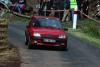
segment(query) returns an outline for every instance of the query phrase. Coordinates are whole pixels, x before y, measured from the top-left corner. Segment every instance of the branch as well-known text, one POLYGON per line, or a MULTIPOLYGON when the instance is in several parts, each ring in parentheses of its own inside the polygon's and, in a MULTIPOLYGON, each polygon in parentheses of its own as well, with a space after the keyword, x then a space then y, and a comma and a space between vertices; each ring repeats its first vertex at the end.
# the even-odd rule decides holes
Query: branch
POLYGON ((30 16, 24 15, 17 12, 13 12, 15 11, 11 12, 12 14, 17 16, 29 19, 32 17, 30 16))
POLYGON ((80 11, 80 13, 87 17, 87 18, 96 22, 100 24, 100 21, 98 21, 87 15, 80 11))

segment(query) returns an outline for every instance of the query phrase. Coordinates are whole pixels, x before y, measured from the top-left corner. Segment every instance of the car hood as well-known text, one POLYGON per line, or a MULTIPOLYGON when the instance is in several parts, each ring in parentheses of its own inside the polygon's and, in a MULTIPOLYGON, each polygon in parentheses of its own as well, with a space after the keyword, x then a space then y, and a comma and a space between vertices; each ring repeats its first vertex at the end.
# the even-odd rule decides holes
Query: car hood
POLYGON ((64 30, 57 29, 51 28, 33 28, 32 31, 38 33, 40 33, 42 35, 47 35, 45 34, 49 35, 47 34, 56 35, 65 35, 65 34, 64 30))

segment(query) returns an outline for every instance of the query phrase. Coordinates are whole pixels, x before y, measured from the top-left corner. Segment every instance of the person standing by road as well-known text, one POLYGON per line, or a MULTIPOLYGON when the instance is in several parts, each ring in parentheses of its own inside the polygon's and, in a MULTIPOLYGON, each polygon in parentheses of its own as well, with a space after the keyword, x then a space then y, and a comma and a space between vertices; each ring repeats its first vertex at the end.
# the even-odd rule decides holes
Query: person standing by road
POLYGON ((25 12, 26 7, 24 1, 25 0, 18 0, 15 4, 14 3, 12 8, 13 10, 22 14, 25 12))
POLYGON ((63 16, 62 21, 65 21, 69 13, 70 9, 70 1, 68 0, 64 0, 64 12, 63 16))
POLYGON ((45 10, 51 10, 53 3, 53 1, 51 0, 41 0, 40 3, 39 15, 48 16, 49 16, 50 12, 45 10))
MULTIPOLYGON (((83 13, 87 15, 88 15, 89 7, 89 1, 88 0, 84 0, 82 4, 84 5, 82 5, 83 13)), ((85 16, 82 17, 87 18, 85 16)))
MULTIPOLYGON (((64 10, 64 8, 63 4, 64 0, 54 0, 53 5, 54 10, 64 10)), ((54 16, 59 18, 62 19, 63 15, 63 11, 55 11, 55 12, 54 16)))
POLYGON ((78 10, 79 10, 78 13, 78 19, 81 19, 82 15, 81 15, 80 11, 82 11, 82 4, 83 0, 77 0, 78 10))

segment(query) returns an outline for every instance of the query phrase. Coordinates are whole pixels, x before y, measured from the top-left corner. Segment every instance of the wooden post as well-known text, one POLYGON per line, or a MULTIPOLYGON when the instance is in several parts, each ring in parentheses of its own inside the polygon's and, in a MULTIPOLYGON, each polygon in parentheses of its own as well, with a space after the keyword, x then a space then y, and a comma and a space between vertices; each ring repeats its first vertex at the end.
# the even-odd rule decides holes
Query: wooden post
POLYGON ((7 20, 3 19, 0 19, 0 49, 3 49, 8 47, 8 25, 7 20))

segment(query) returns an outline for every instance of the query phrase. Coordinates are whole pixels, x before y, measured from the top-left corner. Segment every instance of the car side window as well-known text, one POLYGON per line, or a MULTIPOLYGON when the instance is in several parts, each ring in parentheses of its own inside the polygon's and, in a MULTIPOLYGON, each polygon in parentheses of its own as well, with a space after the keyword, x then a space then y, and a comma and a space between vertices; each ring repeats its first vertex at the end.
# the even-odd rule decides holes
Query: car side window
POLYGON ((39 27, 40 25, 39 26, 39 21, 37 19, 33 19, 32 21, 32 25, 35 27, 39 27))
POLYGON ((40 27, 40 26, 39 22, 35 22, 34 26, 36 27, 40 27))

